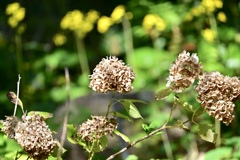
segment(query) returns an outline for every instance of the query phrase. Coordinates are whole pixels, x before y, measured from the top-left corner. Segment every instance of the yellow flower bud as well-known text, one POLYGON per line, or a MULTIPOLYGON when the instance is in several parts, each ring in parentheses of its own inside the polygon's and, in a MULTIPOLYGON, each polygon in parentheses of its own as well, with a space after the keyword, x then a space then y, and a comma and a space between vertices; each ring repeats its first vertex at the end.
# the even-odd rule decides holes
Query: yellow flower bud
POLYGON ((13 14, 15 12, 20 8, 20 4, 16 2, 14 3, 12 3, 7 6, 6 10, 6 14, 9 15, 13 14))
POLYGON ((209 42, 213 42, 216 37, 216 33, 212 30, 208 28, 209 29, 206 29, 202 31, 202 35, 206 41, 207 40, 209 42))
POLYGON ((224 12, 219 12, 217 15, 217 19, 222 22, 226 22, 227 20, 227 18, 224 12))
POLYGON ((54 35, 53 40, 53 41, 56 46, 60 46, 66 43, 66 39, 67 40, 65 35, 58 33, 54 35))
POLYGON ((125 7, 122 5, 120 5, 116 7, 113 11, 111 15, 111 17, 114 23, 116 23, 120 22, 122 17, 124 16, 125 12, 125 7))
POLYGON ((100 33, 105 33, 113 23, 111 18, 106 16, 101 16, 103 17, 99 17, 101 18, 99 19, 97 24, 97 28, 100 33))

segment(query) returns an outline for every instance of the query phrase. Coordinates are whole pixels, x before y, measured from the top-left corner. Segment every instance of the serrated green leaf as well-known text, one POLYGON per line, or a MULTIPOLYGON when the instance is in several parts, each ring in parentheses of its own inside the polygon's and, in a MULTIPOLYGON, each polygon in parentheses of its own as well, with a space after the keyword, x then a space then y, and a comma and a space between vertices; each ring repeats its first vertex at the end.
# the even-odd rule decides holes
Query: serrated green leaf
POLYGON ((156 100, 162 100, 171 94, 172 90, 171 88, 166 88, 161 90, 156 94, 155 99, 156 100))
POLYGON ((45 119, 52 118, 53 116, 53 114, 48 112, 36 111, 30 111, 29 113, 28 111, 28 116, 33 116, 31 115, 37 114, 41 116, 45 119))
POLYGON ((123 118, 129 120, 127 121, 133 122, 132 119, 129 119, 131 118, 121 113, 117 112, 114 111, 113 114, 117 117, 123 118))
POLYGON ((70 143, 77 144, 78 143, 76 139, 77 131, 76 127, 74 125, 70 124, 68 124, 67 127, 67 138, 70 143))
POLYGON ((198 127, 198 133, 201 138, 206 141, 213 143, 215 143, 217 138, 217 134, 213 132, 211 128, 213 127, 209 124, 199 124, 198 127))
POLYGON ((117 130, 114 130, 114 133, 122 138, 125 142, 130 143, 130 139, 125 135, 117 130))
POLYGON ((142 118, 143 119, 140 113, 134 104, 130 101, 127 100, 119 103, 122 103, 125 109, 129 115, 133 118, 142 118))
POLYGON ((108 138, 107 140, 106 136, 101 137, 99 140, 98 140, 93 143, 92 153, 93 152, 98 152, 102 151, 107 147, 108 143, 108 138))

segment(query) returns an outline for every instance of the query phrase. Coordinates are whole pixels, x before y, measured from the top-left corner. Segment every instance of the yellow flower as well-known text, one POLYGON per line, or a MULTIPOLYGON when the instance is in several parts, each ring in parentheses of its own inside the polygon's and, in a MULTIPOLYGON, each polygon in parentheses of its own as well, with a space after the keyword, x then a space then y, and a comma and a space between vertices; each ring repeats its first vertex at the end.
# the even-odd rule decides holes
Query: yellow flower
POLYGON ((198 6, 193 8, 192 8, 190 12, 194 15, 193 16, 199 17, 198 16, 205 12, 205 8, 201 5, 198 6))
POLYGON ((105 33, 113 23, 111 18, 106 16, 101 16, 103 17, 99 17, 101 18, 99 19, 97 24, 97 28, 100 33, 105 33))
POLYGON ((13 28, 15 28, 19 23, 19 22, 23 20, 25 16, 25 8, 21 7, 19 3, 11 3, 13 4, 9 4, 6 9, 6 14, 11 16, 9 17, 8 21, 8 24, 13 28))
POLYGON ((99 12, 98 12, 94 10, 90 10, 87 14, 85 19, 87 20, 85 21, 88 21, 92 23, 95 23, 96 21, 99 17, 99 12))
POLYGON ((18 25, 18 21, 13 17, 9 17, 8 22, 9 25, 13 28, 14 28, 18 25))
POLYGON ((226 22, 227 20, 227 18, 224 12, 219 12, 217 15, 217 19, 222 22, 226 22))
POLYGON ((113 21, 113 22, 117 23, 120 22, 122 17, 124 16, 125 12, 125 7, 122 5, 120 5, 116 7, 113 11, 111 15, 111 17, 113 21))
POLYGON ((25 8, 21 7, 20 6, 19 10, 17 10, 13 15, 16 19, 18 21, 24 20, 23 19, 25 16, 25 8))
POLYGON ((205 7, 207 12, 209 13, 213 12, 218 8, 222 8, 223 4, 222 0, 202 0, 201 5, 205 7))
POLYGON ((9 15, 13 14, 15 12, 20 8, 20 4, 16 2, 14 3, 12 3, 7 6, 6 10, 6 14, 9 15))
POLYGON ((165 21, 157 15, 153 14, 149 14, 145 16, 143 20, 143 27, 147 30, 149 30, 155 27, 156 27, 157 30, 162 31, 165 29, 166 25, 165 21))
POLYGON ((66 39, 65 35, 61 34, 62 33, 58 33, 54 35, 53 40, 53 41, 56 46, 60 46, 64 44, 65 44, 67 39, 66 39))
POLYGON ((68 12, 63 18, 60 25, 62 29, 68 29, 74 32, 78 37, 79 38, 84 38, 88 32, 89 32, 93 29, 94 25, 93 25, 97 20, 99 18, 99 14, 97 11, 93 10, 90 10, 85 16, 81 11, 77 10, 73 10, 75 11, 68 12))
POLYGON ((209 42, 213 42, 216 37, 216 33, 212 30, 208 28, 209 29, 206 29, 202 31, 202 35, 206 41, 207 40, 209 42))
POLYGON ((60 24, 62 29, 69 29, 73 31, 77 29, 81 24, 83 20, 83 16, 82 12, 78 10, 73 10, 75 11, 68 12, 63 18, 61 22, 61 24, 60 24))

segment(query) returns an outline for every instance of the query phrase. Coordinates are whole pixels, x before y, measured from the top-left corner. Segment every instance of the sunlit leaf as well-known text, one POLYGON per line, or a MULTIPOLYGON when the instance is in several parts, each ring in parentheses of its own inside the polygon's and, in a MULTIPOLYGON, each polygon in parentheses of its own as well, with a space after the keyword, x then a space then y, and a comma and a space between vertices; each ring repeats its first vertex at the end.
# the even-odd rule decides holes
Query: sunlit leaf
POLYGON ((114 130, 114 133, 122 138, 125 142, 130 143, 130 139, 125 135, 117 130, 114 130))
MULTIPOLYGON (((142 127, 147 134, 151 133, 153 131, 161 127, 162 123, 159 121, 153 121, 153 122, 149 124, 151 125, 143 124, 142 123, 142 127)), ((161 132, 157 132, 159 133, 155 133, 158 134, 163 133, 161 132)))
POLYGON ((36 111, 31 111, 27 113, 29 114, 27 115, 31 116, 35 114, 37 114, 41 116, 45 119, 52 118, 53 116, 53 114, 48 112, 36 111))
POLYGON ((70 143, 77 144, 78 142, 77 143, 76 138, 77 130, 75 126, 71 124, 68 124, 67 127, 67 138, 70 143))
POLYGON ((128 160, 138 160, 139 158, 135 155, 127 155, 129 156, 125 159, 128 160))
POLYGON ((156 94, 155 99, 156 100, 162 100, 171 94, 172 90, 171 88, 166 88, 161 90, 156 94))
POLYGON ((213 143, 215 143, 217 138, 217 134, 213 132, 211 128, 213 127, 209 124, 199 124, 198 129, 198 133, 201 138, 206 141, 213 143))
POLYGON ((231 156, 232 154, 233 148, 231 147, 220 147, 222 148, 218 148, 208 151, 205 155, 205 160, 217 160, 230 159, 232 160, 231 156))
POLYGON ((134 118, 142 118, 141 114, 140 113, 136 107, 131 101, 126 100, 124 101, 119 102, 122 103, 125 109, 130 116, 134 118))
POLYGON ((142 126, 143 130, 147 133, 150 133, 149 128, 150 127, 146 124, 142 124, 142 126))

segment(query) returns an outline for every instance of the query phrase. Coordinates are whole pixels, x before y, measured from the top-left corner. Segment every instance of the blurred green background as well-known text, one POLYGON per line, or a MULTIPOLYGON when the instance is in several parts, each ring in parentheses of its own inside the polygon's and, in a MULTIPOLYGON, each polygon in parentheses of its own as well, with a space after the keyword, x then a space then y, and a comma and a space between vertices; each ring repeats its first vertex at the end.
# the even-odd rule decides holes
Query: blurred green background
MULTIPOLYGON (((133 68, 137 76, 134 82, 134 93, 149 90, 155 93, 165 87, 169 66, 176 58, 179 53, 186 50, 192 53, 197 53, 205 71, 218 71, 225 75, 234 76, 240 76, 240 0, 231 0, 227 1, 217 0, 133 0, 127 1, 99 0, 77 1, 69 0, 15 1, 1 0, 0 5, 0 102, 1 109, 0 114, 1 120, 6 115, 11 115, 13 111, 13 106, 6 97, 7 92, 11 91, 15 92, 19 73, 21 76, 20 97, 24 104, 25 109, 29 111, 33 110, 55 112, 66 100, 65 77, 64 68, 68 67, 71 81, 71 86, 70 98, 74 99, 90 94, 88 76, 102 58, 111 55, 115 55, 122 59, 133 68)), ((141 109, 146 118, 145 123, 158 119, 163 109, 173 102, 171 97, 164 102, 151 102, 147 108, 141 109)), ((223 135, 229 137, 239 135, 240 131, 238 125, 240 112, 238 103, 235 112, 235 121, 228 127, 223 126, 223 135)), ((195 92, 191 89, 181 95, 181 99, 190 103, 195 106, 199 105, 195 100, 195 92)), ((190 138, 182 138, 182 142, 172 143, 172 150, 176 153, 176 157, 186 154, 185 150, 177 151, 178 146, 186 144, 190 138)), ((154 158, 165 157, 165 152, 153 147, 152 153, 146 157, 154 158)), ((202 120, 215 121, 206 115, 202 120)), ((163 114, 162 122, 166 118, 163 114)))

